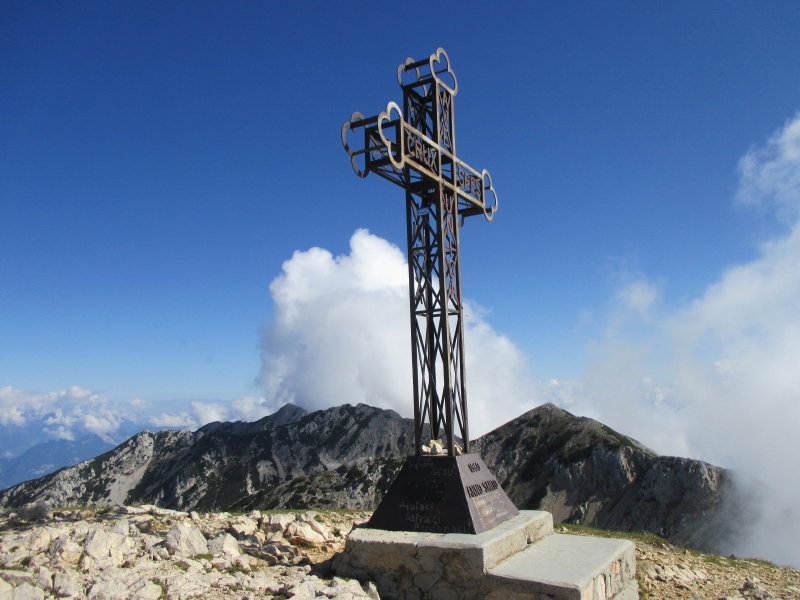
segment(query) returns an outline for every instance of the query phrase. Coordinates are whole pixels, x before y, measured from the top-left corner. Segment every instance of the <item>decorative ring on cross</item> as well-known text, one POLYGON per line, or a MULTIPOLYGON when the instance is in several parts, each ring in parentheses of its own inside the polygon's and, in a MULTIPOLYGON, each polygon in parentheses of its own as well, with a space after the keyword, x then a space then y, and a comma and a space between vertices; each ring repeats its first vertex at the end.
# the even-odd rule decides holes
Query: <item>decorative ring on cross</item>
POLYGON ((455 74, 450 66, 450 60, 445 50, 440 47, 434 53, 430 55, 427 61, 423 60, 417 61, 409 57, 406 61, 398 66, 397 74, 398 82, 401 87, 409 86, 419 82, 423 82, 422 89, 423 95, 427 95, 428 91, 427 83, 431 80, 435 81, 453 95, 457 94, 458 85, 455 74), (413 81, 406 83, 403 75, 407 73, 412 73, 416 76, 413 81), (424 67, 427 67, 427 72, 424 72, 424 67))
MULTIPOLYGON (((404 81, 403 76, 405 73, 412 72, 415 74, 414 82, 420 81, 423 77, 423 76, 418 66, 412 66, 416 62, 409 56, 404 63, 402 63, 398 66, 397 73, 398 82, 401 87, 407 85, 404 81)), ((427 89, 423 89, 423 94, 427 93, 427 89)))
POLYGON ((347 140, 347 134, 349 131, 353 131, 352 126, 354 124, 364 120, 363 115, 359 112, 355 111, 351 116, 349 121, 343 124, 341 134, 342 144, 350 157, 352 166, 355 172, 359 177, 364 178, 368 175, 368 170, 363 170, 359 169, 357 162, 357 157, 366 153, 366 149, 353 151, 350 147, 347 140))
POLYGON ((440 47, 430 57, 429 64, 431 75, 436 79, 438 83, 453 95, 457 94, 458 85, 456 77, 450 66, 450 61, 449 57, 444 49, 440 47), (445 73, 452 78, 452 87, 442 79, 439 75, 445 73))
POLYGON ((486 169, 482 169, 482 175, 481 188, 483 204, 483 210, 486 220, 491 222, 499 206, 499 199, 496 192, 493 187, 490 172, 486 169), (492 194, 493 199, 493 203, 488 206, 487 199, 487 192, 492 194))
POLYGON ((402 111, 396 102, 391 101, 387 105, 386 110, 381 113, 378 117, 378 133, 387 150, 389 160, 396 170, 402 170, 405 162, 405 148, 404 139, 403 116, 402 111), (392 123, 392 111, 397 111, 397 124, 398 138, 395 143, 399 148, 399 161, 395 159, 394 153, 392 149, 393 143, 384 136, 383 128, 384 122, 392 123))

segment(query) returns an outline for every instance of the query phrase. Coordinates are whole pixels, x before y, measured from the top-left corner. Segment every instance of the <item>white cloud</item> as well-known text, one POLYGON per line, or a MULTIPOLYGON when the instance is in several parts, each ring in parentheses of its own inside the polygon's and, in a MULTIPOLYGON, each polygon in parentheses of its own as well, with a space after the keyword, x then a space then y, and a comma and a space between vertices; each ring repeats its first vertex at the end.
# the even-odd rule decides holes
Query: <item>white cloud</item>
POLYGON ((148 419, 149 423, 155 427, 187 429, 195 429, 199 426, 196 420, 190 416, 187 412, 183 411, 178 414, 161 413, 160 415, 152 416, 148 419))
POLYGON ((798 113, 781 128, 772 135, 764 146, 753 148, 742 157, 739 163, 740 184, 737 196, 738 201, 747 204, 773 204, 778 210, 780 215, 793 221, 797 218, 800 207, 800 170, 797 166, 800 162, 800 113, 798 113))
MULTIPOLYGON (((737 200, 772 205, 785 217, 793 215, 788 233, 762 245, 755 260, 729 268, 692 303, 653 322, 649 337, 627 335, 623 328, 610 328, 611 334, 597 346, 578 399, 584 411, 627 433, 641 438, 660 452, 696 456, 732 469, 740 475, 740 483, 762 503, 751 508, 752 528, 739 527, 742 534, 733 549, 737 554, 754 555, 800 566, 800 510, 797 503, 800 491, 797 463, 798 431, 800 424, 800 274, 800 114, 773 135, 764 147, 750 150, 740 161, 741 184, 737 200)), ((647 302, 648 294, 642 294, 643 302, 628 302, 629 311, 636 312, 647 302)), ((633 298, 628 289, 621 297, 633 298)), ((620 315, 609 316, 616 322, 620 315)))
MULTIPOLYGON (((363 403, 395 410, 406 417, 413 413, 408 305, 408 271, 404 255, 396 246, 362 229, 355 232, 350 241, 350 254, 336 257, 324 249, 316 248, 297 252, 283 264, 283 273, 271 283, 270 288, 275 305, 274 320, 263 339, 263 381, 267 398, 271 399, 273 409, 289 401, 313 410, 346 403, 363 403)), ((480 311, 473 306, 467 309, 465 336, 471 437, 476 437, 535 405, 536 385, 528 374, 524 356, 509 338, 493 330, 480 316, 480 311)))
POLYGON ((271 413, 270 404, 265 398, 253 396, 245 396, 232 402, 231 407, 236 419, 249 422, 256 421, 271 413))
POLYGON ((150 425, 161 428, 176 428, 193 430, 211 422, 217 421, 240 420, 249 422, 258 420, 272 412, 272 403, 268 403, 264 397, 245 396, 234 400, 229 405, 219 402, 193 401, 189 403, 190 411, 184 410, 173 413, 163 412, 158 415, 150 416, 147 421, 150 425))
POLYGON ((52 437, 72 440, 88 433, 94 433, 110 442, 114 442, 113 435, 124 421, 135 421, 135 416, 123 407, 88 389, 77 386, 54 392, 44 393, 32 392, 5 386, 0 389, 0 425, 20 427, 41 421, 43 425, 43 432, 52 437))
POLYGON ((659 290, 655 285, 643 279, 639 279, 627 283, 620 288, 617 293, 617 297, 626 309, 636 313, 643 318, 649 317, 651 309, 659 297, 659 290))
POLYGON ((192 401, 191 405, 196 421, 201 425, 216 421, 226 421, 228 418, 228 412, 225 406, 219 403, 192 401))

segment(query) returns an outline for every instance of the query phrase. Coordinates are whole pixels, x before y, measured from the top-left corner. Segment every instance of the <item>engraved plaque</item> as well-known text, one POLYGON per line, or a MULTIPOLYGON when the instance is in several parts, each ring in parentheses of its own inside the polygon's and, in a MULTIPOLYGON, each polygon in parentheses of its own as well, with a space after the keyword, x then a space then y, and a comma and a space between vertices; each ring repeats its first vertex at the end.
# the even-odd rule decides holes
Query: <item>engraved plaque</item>
POLYGON ((389 530, 441 533, 482 533, 519 513, 478 454, 467 454, 454 457, 446 456, 413 456, 408 458, 397 478, 376 510, 366 527, 389 530))

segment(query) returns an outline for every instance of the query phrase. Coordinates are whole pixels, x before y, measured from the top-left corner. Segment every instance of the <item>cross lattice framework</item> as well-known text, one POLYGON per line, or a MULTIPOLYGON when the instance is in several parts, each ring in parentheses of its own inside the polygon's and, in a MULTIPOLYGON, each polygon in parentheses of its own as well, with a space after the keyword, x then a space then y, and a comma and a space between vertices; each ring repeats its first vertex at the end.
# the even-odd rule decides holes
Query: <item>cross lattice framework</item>
POLYGON ((433 439, 445 437, 448 455, 456 455, 455 436, 460 436, 466 453, 469 443, 464 348, 464 330, 459 251, 459 226, 465 217, 482 214, 491 222, 498 205, 490 175, 486 169, 479 172, 457 158, 453 99, 457 92, 457 81, 446 52, 440 47, 430 57, 417 61, 409 58, 397 68, 398 81, 403 92, 403 110, 394 102, 389 102, 385 111, 368 119, 356 111, 342 128, 342 142, 350 157, 355 172, 362 178, 372 172, 404 188, 406 197, 408 265, 416 454, 422 454, 423 423, 429 422, 433 439), (347 138, 352 133, 363 145, 354 150, 347 138), (486 201, 490 195, 493 200, 489 206, 486 201))

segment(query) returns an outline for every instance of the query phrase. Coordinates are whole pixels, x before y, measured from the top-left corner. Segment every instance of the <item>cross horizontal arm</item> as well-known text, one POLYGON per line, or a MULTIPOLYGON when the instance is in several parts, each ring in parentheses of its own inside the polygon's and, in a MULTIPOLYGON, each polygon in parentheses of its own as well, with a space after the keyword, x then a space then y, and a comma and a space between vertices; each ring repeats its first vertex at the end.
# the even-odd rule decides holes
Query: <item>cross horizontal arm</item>
POLYGON ((396 103, 390 101, 385 111, 375 116, 367 118, 357 112, 342 127, 342 142, 351 159, 354 170, 362 178, 372 171, 405 189, 419 179, 441 183, 458 197, 460 215, 464 217, 483 213, 490 222, 498 206, 498 199, 488 170, 477 171, 404 120, 396 103), (348 141, 348 133, 355 132, 363 128, 363 146, 359 149, 352 149, 348 141), (410 167, 407 176, 403 167, 410 167), (363 168, 358 165, 363 159, 363 168), (491 198, 491 205, 486 203, 491 198))

